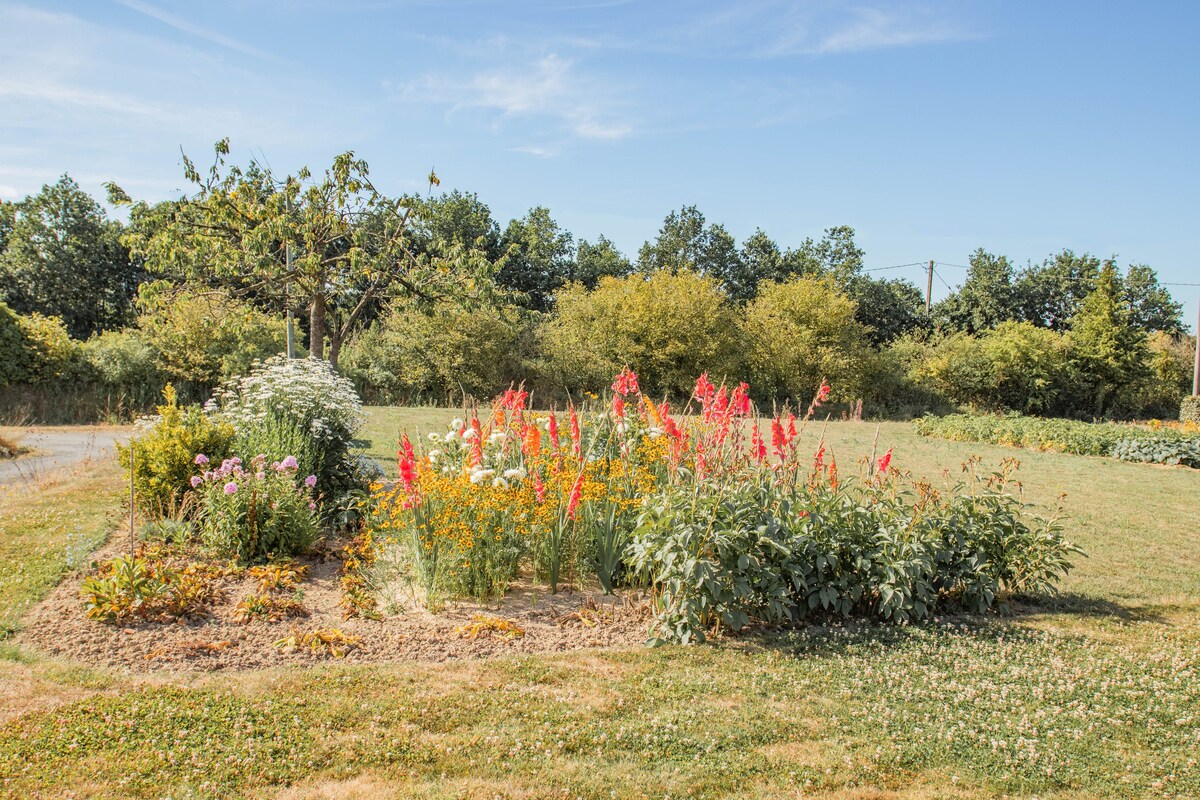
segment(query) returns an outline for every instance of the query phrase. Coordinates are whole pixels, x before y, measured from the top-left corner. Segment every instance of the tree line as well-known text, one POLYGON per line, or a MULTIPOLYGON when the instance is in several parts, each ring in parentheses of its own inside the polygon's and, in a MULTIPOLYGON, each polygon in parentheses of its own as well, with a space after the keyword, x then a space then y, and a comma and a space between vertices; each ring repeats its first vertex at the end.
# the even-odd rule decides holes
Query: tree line
MULTIPOLYGON (((908 280, 876 278, 867 269, 852 227, 839 226, 785 248, 760 228, 741 242, 692 205, 672 212, 632 259, 605 237, 577 239, 540 206, 502 227, 477 194, 442 190, 434 173, 427 193, 390 197, 373 186, 366 163, 346 153, 319 175, 306 170, 281 178, 260 164, 230 165, 224 140, 206 169, 184 160, 190 191, 176 201, 138 202, 110 183, 108 202, 128 207, 129 223, 116 222, 68 176, 17 203, 0 203, 0 301, 8 308, 10 339, 42 343, 25 349, 48 353, 46 319, 58 319, 70 344, 57 343, 62 368, 10 368, 0 383, 35 383, 51 373, 78 383, 129 382, 182 381, 199 393, 280 345, 284 310, 295 311, 309 353, 344 367, 367 395, 390 402, 490 392, 519 379, 557 396, 591 389, 609 365, 630 362, 653 379, 656 361, 687 360, 702 352, 730 379, 757 378, 765 401, 804 393, 791 377, 840 368, 847 399, 866 398, 879 406, 944 402, 1008 408, 1062 415, 1130 415, 1165 409, 1184 391, 1177 374, 1186 349, 1180 309, 1150 267, 1065 250, 1019 269, 1005 256, 976 250, 961 287, 926 312, 923 293, 908 280), (1013 352, 1048 350, 1064 356, 1036 367, 1047 374, 1042 383, 1017 386, 1013 352), (691 320, 699 314, 724 332, 704 334, 691 320), (670 319, 669 335, 651 328, 670 319)), ((682 392, 664 377, 661 392, 682 392)))

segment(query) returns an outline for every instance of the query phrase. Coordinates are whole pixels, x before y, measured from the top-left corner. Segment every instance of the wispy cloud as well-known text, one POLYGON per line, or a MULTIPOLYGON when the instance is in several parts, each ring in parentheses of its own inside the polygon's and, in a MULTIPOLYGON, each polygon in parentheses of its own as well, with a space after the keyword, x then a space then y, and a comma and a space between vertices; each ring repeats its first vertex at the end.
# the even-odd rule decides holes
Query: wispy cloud
POLYGON ((901 47, 966 40, 979 37, 954 22, 924 14, 906 13, 902 11, 867 8, 860 8, 853 11, 853 19, 847 24, 823 36, 810 51, 816 54, 850 53, 875 49, 901 47))
POLYGON ((224 34, 199 25, 142 0, 113 0, 118 4, 156 20, 181 32, 234 51, 265 60, 277 60, 273 55, 253 46, 224 34))
POLYGON ((575 137, 592 140, 618 140, 633 134, 633 125, 605 102, 606 93, 601 86, 578 75, 571 60, 550 54, 523 68, 503 68, 481 71, 465 77, 427 75, 403 87, 401 94, 406 99, 446 104, 452 112, 467 109, 477 109, 499 113, 498 126, 506 118, 549 119, 575 137))
POLYGON ((102 91, 97 91, 79 87, 73 87, 44 82, 19 81, 0 78, 0 96, 25 100, 31 100, 90 109, 118 112, 123 114, 160 116, 164 113, 161 108, 145 103, 134 98, 102 91))

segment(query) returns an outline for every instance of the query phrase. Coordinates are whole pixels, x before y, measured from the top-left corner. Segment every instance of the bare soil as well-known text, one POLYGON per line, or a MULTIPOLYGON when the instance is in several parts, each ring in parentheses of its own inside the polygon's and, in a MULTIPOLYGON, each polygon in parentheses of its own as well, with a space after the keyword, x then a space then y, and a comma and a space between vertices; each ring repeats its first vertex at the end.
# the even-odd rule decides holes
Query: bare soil
MULTIPOLYGON (((498 603, 452 602, 433 614, 413 598, 391 603, 379 619, 344 619, 339 582, 340 560, 315 558, 297 560, 308 567, 299 596, 307 616, 270 621, 262 618, 239 624, 232 619, 236 605, 258 590, 258 582, 246 574, 224 579, 221 599, 202 617, 163 622, 135 620, 110 623, 88 619, 79 589, 86 573, 71 574, 25 617, 18 643, 34 651, 101 667, 116 668, 135 673, 240 670, 291 664, 310 665, 325 662, 365 663, 404 660, 435 662, 499 655, 638 645, 645 641, 647 628, 646 604, 635 595, 613 596, 567 589, 555 594, 518 584, 498 603), (295 634, 334 629, 359 640, 340 659, 325 652, 275 646, 280 640, 295 634), (524 632, 513 639, 495 630, 470 630, 478 615, 509 621, 524 632)), ((110 558, 122 552, 119 535, 94 556, 98 560, 110 558)))

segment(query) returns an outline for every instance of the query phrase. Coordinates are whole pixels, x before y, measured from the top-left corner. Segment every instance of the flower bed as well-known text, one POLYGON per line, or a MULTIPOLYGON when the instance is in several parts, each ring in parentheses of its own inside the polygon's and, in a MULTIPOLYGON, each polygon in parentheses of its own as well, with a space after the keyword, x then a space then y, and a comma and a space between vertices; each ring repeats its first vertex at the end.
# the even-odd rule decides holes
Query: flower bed
POLYGON ((804 416, 782 411, 768 420, 758 418, 746 386, 714 386, 704 374, 697 380, 691 404, 678 415, 641 392, 636 375, 627 369, 614 379, 611 399, 601 405, 540 413, 529 411, 527 394, 515 388, 500 396, 483 419, 475 410, 418 443, 400 440, 398 483, 376 489, 372 528, 379 541, 390 541, 430 603, 444 596, 496 597, 522 572, 555 592, 561 583, 597 584, 606 592, 623 585, 648 587, 654 600, 653 640, 687 642, 721 628, 738 630, 755 621, 785 623, 816 615, 863 616, 900 621, 925 618, 944 606, 982 612, 1007 593, 1049 591, 1069 569, 1072 546, 1063 541, 1055 521, 1036 519, 1012 492, 1011 467, 991 475, 976 475, 974 462, 962 482, 940 489, 908 478, 892 465, 892 452, 873 453, 852 476, 840 472, 835 456, 822 442, 814 453, 801 453, 799 431, 829 394, 824 383, 804 416))

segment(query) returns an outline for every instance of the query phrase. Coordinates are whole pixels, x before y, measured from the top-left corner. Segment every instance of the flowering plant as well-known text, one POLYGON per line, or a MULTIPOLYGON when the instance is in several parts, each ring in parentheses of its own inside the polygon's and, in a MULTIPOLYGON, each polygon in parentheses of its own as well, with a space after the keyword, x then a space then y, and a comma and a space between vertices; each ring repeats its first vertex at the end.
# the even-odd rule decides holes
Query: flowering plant
POLYGON ((238 457, 228 458, 213 469, 205 454, 198 454, 194 462, 205 470, 191 478, 191 485, 200 498, 199 513, 202 541, 219 553, 247 564, 263 563, 273 558, 301 553, 314 543, 319 535, 315 499, 312 494, 317 476, 309 475, 300 480, 297 460, 291 456, 269 464, 265 456, 255 456, 247 465, 238 457))

